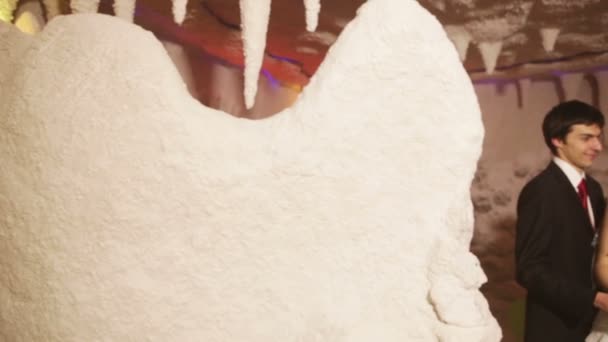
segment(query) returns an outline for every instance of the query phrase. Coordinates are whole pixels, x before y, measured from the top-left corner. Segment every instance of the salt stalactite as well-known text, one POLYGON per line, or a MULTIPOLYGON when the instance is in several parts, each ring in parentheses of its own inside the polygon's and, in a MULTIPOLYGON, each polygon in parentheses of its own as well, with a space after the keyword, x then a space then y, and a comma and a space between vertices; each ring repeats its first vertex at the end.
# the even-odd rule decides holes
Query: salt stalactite
POLYGON ((135 0, 115 0, 113 6, 114 11, 116 16, 129 22, 133 22, 133 18, 135 9, 135 0))
POLYGON ((43 3, 46 10, 46 15, 47 21, 49 21, 55 17, 61 14, 60 4, 59 0, 42 0, 43 3))
POLYGON ((542 43, 543 47, 546 52, 552 52, 554 49, 555 44, 560 32, 560 28, 556 28, 552 27, 553 28, 541 28, 540 30, 540 34, 542 39, 542 43))
POLYGON ((172 0, 172 9, 174 20, 177 23, 181 25, 183 22, 185 18, 187 11, 187 6, 188 0, 172 0))
POLYGON ((530 96, 530 91, 532 83, 531 79, 529 78, 524 78, 518 80, 520 95, 520 99, 521 107, 523 108, 528 103, 530 96))
MULTIPOLYGON (((597 85, 597 94, 605 94, 608 90, 608 72, 597 72, 592 74, 592 76, 595 80, 597 85)), ((598 105, 602 110, 606 110, 608 107, 608 96, 598 96, 598 105)))
POLYGON ((482 56, 482 57, 486 71, 489 74, 493 73, 495 69, 498 57, 500 54, 502 47, 502 41, 496 41, 494 42, 482 42, 477 45, 482 56))
POLYGON ((461 61, 465 61, 468 47, 472 38, 469 32, 465 28, 464 26, 458 25, 446 25, 444 28, 448 36, 457 49, 461 61))
POLYGON ((568 74, 564 74, 559 76, 564 94, 564 100, 572 100, 578 98, 578 93, 582 83, 584 75, 583 73, 570 73, 568 74))
POLYGON ((98 9, 99 4, 99 0, 71 0, 70 5, 71 8, 73 13, 96 13, 98 9))
POLYGON ((320 0, 304 0, 304 4, 306 9, 306 28, 309 32, 313 32, 316 30, 318 23, 318 18, 321 6, 320 0))
POLYGON ((241 25, 242 33, 244 60, 245 58, 244 88, 245 104, 248 109, 252 108, 254 104, 259 74, 263 62, 271 4, 271 0, 240 0, 241 25))
POLYGON ((0 1, 0 21, 11 23, 13 19, 13 12, 15 11, 17 4, 18 0, 3 0, 5 1, 0 1))

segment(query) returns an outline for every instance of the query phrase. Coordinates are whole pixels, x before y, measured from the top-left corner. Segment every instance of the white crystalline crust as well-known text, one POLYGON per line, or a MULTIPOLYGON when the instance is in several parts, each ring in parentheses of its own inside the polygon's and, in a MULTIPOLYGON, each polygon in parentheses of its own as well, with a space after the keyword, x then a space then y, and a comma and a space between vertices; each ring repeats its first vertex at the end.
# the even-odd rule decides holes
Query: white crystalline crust
POLYGON ((477 287, 486 280, 475 257, 468 252, 473 223, 469 188, 480 152, 483 132, 480 113, 473 89, 453 47, 438 22, 414 1, 376 0, 365 3, 328 53, 325 60, 294 106, 266 120, 247 121, 204 107, 192 99, 161 44, 150 33, 116 18, 93 14, 56 17, 35 37, 24 36, 10 27, 0 26, 0 81, 0 161, 0 340, 13 341, 426 341, 500 341, 500 331, 477 287))

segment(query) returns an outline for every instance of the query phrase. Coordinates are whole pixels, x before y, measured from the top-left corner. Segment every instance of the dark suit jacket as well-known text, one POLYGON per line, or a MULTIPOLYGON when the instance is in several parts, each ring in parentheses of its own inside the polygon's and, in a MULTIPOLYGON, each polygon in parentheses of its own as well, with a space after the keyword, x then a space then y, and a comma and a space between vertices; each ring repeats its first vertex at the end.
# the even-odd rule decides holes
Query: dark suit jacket
MULTIPOLYGON (((547 168, 528 183, 520 194, 517 206, 516 245, 515 249, 517 281, 528 290, 527 297, 525 327, 525 341, 530 342, 550 341, 555 342, 583 342, 590 329, 596 311, 593 306, 596 291, 594 285, 592 267, 594 251, 592 244, 594 234, 588 214, 583 208, 576 191, 564 173, 555 163, 551 162, 547 168)), ((587 176, 588 193, 592 204, 596 225, 600 228, 605 206, 605 201, 601 187, 597 181, 587 176)))

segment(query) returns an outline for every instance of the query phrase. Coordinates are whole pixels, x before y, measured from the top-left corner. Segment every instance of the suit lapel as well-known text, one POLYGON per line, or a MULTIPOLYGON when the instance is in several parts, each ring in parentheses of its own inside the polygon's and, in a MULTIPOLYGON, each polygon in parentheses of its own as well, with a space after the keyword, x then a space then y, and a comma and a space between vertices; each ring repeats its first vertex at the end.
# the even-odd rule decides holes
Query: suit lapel
POLYGON ((605 209, 603 205, 603 194, 600 187, 599 187, 595 180, 592 180, 591 177, 588 177, 589 181, 588 182, 588 189, 590 198, 592 205, 593 212, 596 224, 596 228, 600 226, 601 218, 605 209))

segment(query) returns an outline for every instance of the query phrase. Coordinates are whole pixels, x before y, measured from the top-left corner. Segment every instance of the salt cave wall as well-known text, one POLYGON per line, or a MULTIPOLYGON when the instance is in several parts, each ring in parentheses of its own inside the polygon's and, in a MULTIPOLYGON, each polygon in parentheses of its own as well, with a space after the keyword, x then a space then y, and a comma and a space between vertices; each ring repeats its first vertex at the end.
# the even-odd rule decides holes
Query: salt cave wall
POLYGON ((501 333, 478 288, 486 279, 469 247, 473 232, 473 211, 469 190, 481 149, 484 128, 472 85, 439 23, 414 1, 374 0, 366 3, 329 51, 324 63, 293 106, 265 120, 242 120, 201 105, 192 97, 161 43, 151 34, 120 19, 92 14, 55 17, 38 36, 26 36, 10 26, 0 25, 0 101, 6 112, 0 119, 0 302, 0 338, 9 341, 370 341, 498 341, 501 333))
MULTIPOLYGON (((494 314, 502 327, 505 342, 522 341, 523 298, 526 293, 515 283, 514 270, 515 205, 520 191, 524 184, 547 165, 551 157, 542 137, 541 124, 546 112, 560 101, 575 98, 598 106, 604 114, 608 114, 608 71, 600 72, 565 75, 515 81, 476 83, 475 88, 480 103, 486 134, 484 138, 483 149, 476 176, 471 191, 475 205, 475 234, 471 250, 478 256, 489 279, 483 290, 494 314), (579 82, 571 83, 572 78, 579 82)), ((589 173, 597 179, 608 194, 608 153, 604 150, 589 173)))
MULTIPOLYGON (((524 290, 517 285, 514 278, 514 247, 515 203, 520 190, 527 181, 546 166, 551 157, 542 138, 540 126, 545 113, 558 102, 575 98, 593 104, 608 115, 608 98, 602 95, 608 93, 608 71, 588 72, 590 73, 560 74, 530 79, 476 82, 475 90, 480 103, 485 131, 482 154, 471 190, 475 205, 475 234, 471 250, 478 256, 489 279, 483 290, 493 312, 502 328, 505 342, 522 341, 523 306, 524 290)), ((214 108, 220 108, 233 115, 256 118, 246 112, 243 99, 240 93, 243 85, 239 69, 221 65, 224 79, 216 83, 202 72, 217 67, 210 60, 198 59, 195 71, 199 70, 199 82, 204 83, 210 89, 199 89, 202 102, 210 92, 221 96, 221 100, 213 103, 214 108)), ((608 154, 604 151, 589 172, 608 190, 608 154)), ((263 90, 266 86, 260 85, 261 93, 254 109, 266 111, 260 104, 271 100, 263 90)), ((274 103, 278 106, 287 101, 287 97, 274 103)), ((289 90, 285 88, 284 92, 274 93, 280 98, 289 90)), ((260 84, 268 81, 262 77, 260 84)), ((271 115, 267 110, 264 115, 271 115)))
MULTIPOLYGON (((545 167, 550 156, 542 138, 540 126, 545 113, 554 105, 561 101, 576 98, 597 106, 608 115, 608 97, 602 95, 608 94, 608 71, 591 71, 578 73, 560 74, 517 80, 495 80, 475 83, 475 90, 481 106, 485 133, 482 156, 471 190, 475 205, 475 235, 471 249, 480 259, 490 281, 483 287, 483 293, 489 301, 491 308, 502 328, 505 342, 522 341, 523 305, 524 290, 515 283, 513 259, 515 212, 516 199, 525 182, 545 167)), ((220 65, 223 79, 211 80, 204 73, 217 65, 208 59, 194 58, 196 65, 194 72, 198 72, 197 80, 208 88, 199 89, 199 100, 208 102, 210 92, 221 98, 210 104, 236 116, 258 118, 246 110, 241 92, 243 85, 240 69, 220 65)), ((278 111, 281 105, 285 106, 290 98, 285 95, 291 90, 285 87, 282 92, 266 93, 268 80, 261 76, 258 97, 254 109, 266 116, 278 111), (277 109, 267 110, 261 103, 273 102, 277 109)), ((605 151, 596 162, 590 172, 608 190, 608 158, 605 151)))

